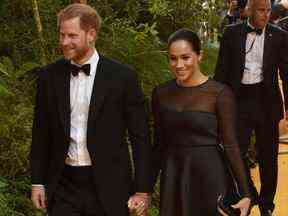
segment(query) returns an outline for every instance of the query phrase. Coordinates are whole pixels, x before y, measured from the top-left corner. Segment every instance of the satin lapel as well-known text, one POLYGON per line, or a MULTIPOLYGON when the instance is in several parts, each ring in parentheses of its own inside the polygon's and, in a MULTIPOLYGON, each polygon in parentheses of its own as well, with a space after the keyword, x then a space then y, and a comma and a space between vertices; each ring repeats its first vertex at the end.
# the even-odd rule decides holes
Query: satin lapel
POLYGON ((105 96, 108 91, 109 85, 108 80, 109 82, 109 77, 107 77, 106 73, 108 72, 107 69, 109 67, 106 63, 105 59, 100 55, 99 61, 97 67, 92 93, 90 101, 89 113, 88 118, 88 130, 93 127, 93 123, 96 118, 103 103, 104 99, 105 96))
POLYGON ((264 78, 265 80, 266 69, 267 65, 271 64, 270 63, 270 59, 272 54, 273 49, 272 44, 272 32, 270 27, 269 24, 266 26, 265 33, 264 45, 263 60, 263 72, 264 78))
POLYGON ((63 65, 59 66, 59 69, 55 78, 56 80, 56 91, 58 108, 61 122, 63 126, 66 137, 70 137, 70 86, 70 79, 69 62, 65 61, 63 65))
MULTIPOLYGON (((240 52, 239 51, 240 57, 240 76, 241 78, 244 71, 245 65, 246 49, 246 45, 247 33, 245 29, 245 25, 246 25, 244 22, 241 26, 239 36, 240 52)), ((237 41, 234 42, 237 43, 237 41)))

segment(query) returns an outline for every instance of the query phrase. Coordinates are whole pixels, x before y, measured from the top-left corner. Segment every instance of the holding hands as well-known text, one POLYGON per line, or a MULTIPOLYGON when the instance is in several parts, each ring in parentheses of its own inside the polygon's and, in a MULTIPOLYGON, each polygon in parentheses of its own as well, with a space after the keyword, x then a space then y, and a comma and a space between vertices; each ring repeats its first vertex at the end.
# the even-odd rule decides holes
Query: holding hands
POLYGON ((31 195, 31 200, 33 204, 37 209, 45 211, 46 209, 46 205, 45 190, 44 186, 36 185, 38 186, 32 186, 31 195))
POLYGON ((134 195, 130 197, 127 204, 128 204, 128 206, 130 213, 136 213, 137 216, 147 216, 147 211, 150 205, 150 199, 151 199, 149 194, 147 193, 135 193, 134 195))

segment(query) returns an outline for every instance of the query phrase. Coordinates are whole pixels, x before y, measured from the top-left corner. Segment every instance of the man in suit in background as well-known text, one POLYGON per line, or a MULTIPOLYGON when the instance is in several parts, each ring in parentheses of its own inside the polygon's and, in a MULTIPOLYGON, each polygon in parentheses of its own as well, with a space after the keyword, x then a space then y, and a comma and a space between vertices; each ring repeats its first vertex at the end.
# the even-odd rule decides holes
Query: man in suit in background
MULTIPOLYGON (((249 174, 249 183, 254 204, 258 203, 260 210, 262 216, 271 215, 274 208, 273 200, 276 192, 277 182, 277 173, 278 167, 277 163, 279 130, 278 125, 279 121, 283 118, 283 103, 278 83, 278 71, 280 71, 284 83, 288 81, 288 37, 287 33, 279 28, 268 23, 271 10, 271 5, 270 0, 249 0, 247 6, 249 18, 247 22, 228 26, 225 31, 221 42, 218 60, 215 75, 215 79, 229 85, 234 91, 236 95, 238 104, 239 137, 240 149, 244 160, 246 160, 248 148, 252 134, 255 133, 256 139, 256 146, 258 155, 261 187, 259 196, 250 176, 249 168, 247 166, 247 171, 249 174)), ((286 118, 288 118, 288 113, 286 110, 286 118)), ((287 102, 288 98, 284 98, 287 102)))
POLYGON ((149 193, 152 189, 150 180, 151 174, 151 164, 150 159, 151 149, 149 137, 148 120, 144 104, 144 97, 137 81, 136 75, 130 68, 99 54, 94 47, 96 38, 100 28, 100 18, 96 10, 86 4, 72 4, 61 11, 58 16, 59 34, 60 45, 65 58, 55 62, 43 68, 39 75, 39 79, 34 118, 31 152, 32 191, 31 198, 35 206, 39 209, 47 209, 49 216, 128 216, 127 200, 132 208, 137 208, 137 212, 144 215, 148 205, 149 193), (134 179, 132 179, 132 169, 127 141, 127 130, 131 142, 134 165, 134 179))

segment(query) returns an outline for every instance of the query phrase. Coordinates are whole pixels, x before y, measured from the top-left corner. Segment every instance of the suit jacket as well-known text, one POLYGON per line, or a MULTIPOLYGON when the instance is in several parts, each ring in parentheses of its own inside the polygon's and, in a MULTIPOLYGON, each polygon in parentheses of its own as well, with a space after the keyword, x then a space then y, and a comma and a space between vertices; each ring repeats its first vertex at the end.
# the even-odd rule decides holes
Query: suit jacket
MULTIPOLYGON (((87 130, 87 146, 92 162, 93 169, 96 175, 95 182, 100 200, 103 204, 108 216, 127 215, 127 201, 132 192, 148 192, 152 191, 150 179, 151 166, 150 157, 151 149, 148 125, 148 120, 144 104, 144 97, 138 84, 136 74, 127 67, 100 55, 90 103, 87 130), (131 142, 135 171, 133 179, 127 136, 127 131, 131 142)), ((70 141, 70 79, 69 62, 63 59, 47 66, 40 72, 36 100, 31 151, 31 162, 32 184, 44 184, 48 193, 48 203, 52 197, 64 167, 70 141)))
MULTIPOLYGON (((284 85, 284 89, 288 82, 288 33, 273 25, 268 24, 265 29, 264 49, 263 58, 263 64, 264 88, 267 101, 272 119, 279 120, 283 117, 283 103, 278 82, 278 72, 280 72, 284 85)), ((246 23, 239 23, 241 24, 230 25, 226 28, 221 41, 218 59, 214 78, 231 86, 237 95, 239 92, 239 88, 241 84, 242 77, 245 65, 245 49, 247 34, 246 28, 245 27, 246 23)), ((287 94, 286 94, 285 103, 288 104, 287 94)))

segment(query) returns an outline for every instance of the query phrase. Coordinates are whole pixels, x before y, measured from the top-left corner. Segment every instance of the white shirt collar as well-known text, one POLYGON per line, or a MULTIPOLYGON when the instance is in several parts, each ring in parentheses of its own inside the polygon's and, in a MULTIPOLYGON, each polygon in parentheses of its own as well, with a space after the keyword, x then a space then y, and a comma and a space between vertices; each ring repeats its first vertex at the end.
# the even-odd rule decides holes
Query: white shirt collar
MULTIPOLYGON (((85 62, 81 65, 88 64, 90 64, 90 74, 94 74, 96 72, 95 68, 96 69, 99 59, 99 55, 96 49, 94 47, 94 52, 92 56, 85 62), (95 67, 92 66, 95 65, 95 67), (93 69, 94 67, 94 71, 93 69)), ((76 63, 72 60, 71 61, 71 64, 80 65, 76 63)))
POLYGON ((85 62, 83 63, 86 64, 92 64, 98 61, 99 59, 99 55, 97 51, 96 50, 95 48, 94 51, 94 52, 92 56, 85 62))
MULTIPOLYGON (((254 29, 256 28, 250 23, 249 19, 248 18, 247 23, 247 25, 254 29)), ((262 30, 262 33, 264 33, 266 28, 266 24, 262 30)), ((262 34, 261 33, 261 35, 262 35, 262 34)))

